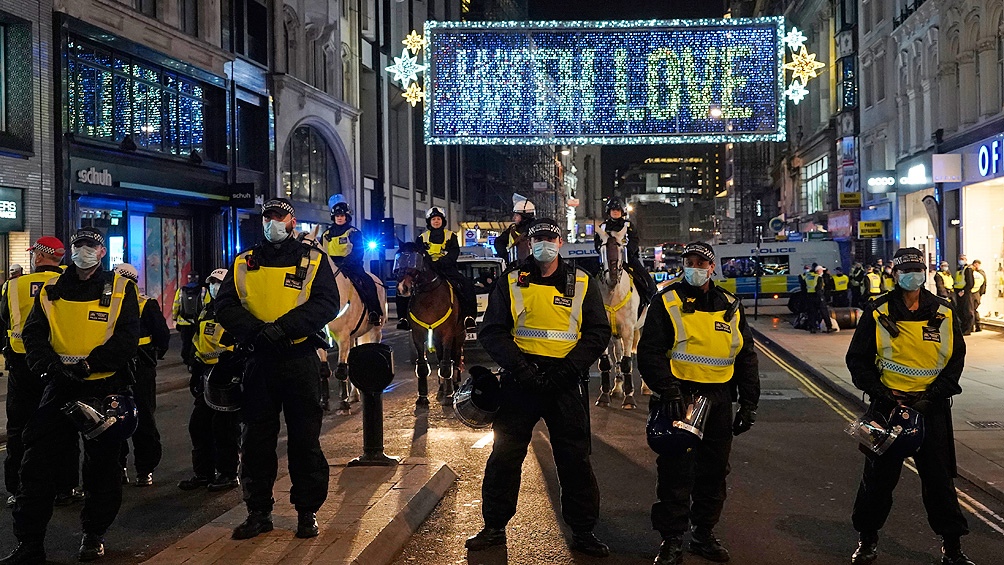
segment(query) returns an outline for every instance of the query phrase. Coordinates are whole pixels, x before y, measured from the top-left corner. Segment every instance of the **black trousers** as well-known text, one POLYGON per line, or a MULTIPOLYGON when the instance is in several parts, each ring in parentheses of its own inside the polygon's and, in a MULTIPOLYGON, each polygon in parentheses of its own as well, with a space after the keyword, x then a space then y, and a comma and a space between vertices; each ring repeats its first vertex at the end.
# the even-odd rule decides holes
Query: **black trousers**
POLYGON ((453 286, 458 298, 462 317, 477 317, 477 302, 476 293, 472 282, 460 272, 458 268, 452 265, 441 265, 435 262, 434 267, 435 271, 445 278, 453 286))
POLYGON ((176 327, 179 333, 181 340, 181 354, 183 362, 187 365, 192 365, 194 361, 194 347, 193 338, 198 329, 198 324, 189 324, 183 325, 179 323, 176 327))
MULTIPOLYGON (((193 390, 194 404, 188 428, 192 444, 192 462, 194 475, 212 480, 218 475, 228 477, 237 477, 240 442, 240 412, 220 412, 206 405, 201 389, 193 390)), ((200 382, 206 366, 197 362, 193 367, 193 377, 200 382)))
POLYGON ((956 313, 959 319, 960 325, 963 333, 967 334, 972 332, 974 327, 974 315, 972 295, 970 292, 964 292, 959 295, 959 291, 955 291, 955 299, 956 313))
POLYGON ((276 448, 280 425, 280 411, 284 415, 288 438, 287 444, 289 472, 292 484, 289 500, 299 512, 316 512, 326 499, 329 476, 328 464, 321 449, 319 439, 323 411, 320 404, 320 361, 315 350, 299 346, 296 354, 276 354, 270 352, 254 359, 244 380, 242 415, 243 420, 241 477, 245 502, 249 511, 271 511, 274 504, 273 493, 278 467, 276 448))
POLYGON ((650 302, 653 296, 658 292, 658 288, 654 280, 638 257, 629 260, 627 266, 637 289, 641 296, 642 302, 646 304, 650 302))
MULTIPOLYGON (((161 438, 157 427, 155 415, 157 405, 156 396, 156 366, 149 366, 142 360, 137 363, 133 388, 133 397, 136 403, 139 414, 137 430, 131 438, 133 446, 134 458, 134 466, 138 475, 153 472, 159 464, 162 458, 162 447, 161 438)), ((123 442, 120 457, 120 464, 124 469, 127 465, 127 457, 130 452, 128 440, 123 442)))
MULTIPOLYGON (((57 483, 65 474, 67 455, 75 450, 80 437, 79 431, 61 409, 68 402, 83 398, 104 398, 107 394, 127 392, 127 387, 119 385, 115 376, 110 378, 80 383, 58 380, 47 383, 40 406, 31 417, 23 433, 25 453, 22 463, 20 488, 13 510, 14 534, 20 542, 42 541, 52 515, 54 498, 57 493, 57 483)), ((103 536, 119 512, 122 497, 121 470, 119 462, 121 441, 99 438, 84 441, 83 486, 86 493, 81 519, 83 532, 103 536)))
POLYGON ((484 526, 503 529, 515 514, 521 479, 521 471, 535 425, 542 418, 547 426, 558 475, 562 518, 574 532, 587 532, 593 530, 599 515, 599 491, 590 460, 590 436, 588 408, 578 387, 566 388, 546 394, 526 390, 517 385, 509 376, 502 379, 502 395, 501 404, 494 421, 494 446, 486 466, 482 489, 484 526))
MULTIPOLYGON (((960 508, 953 480, 956 475, 953 432, 951 426, 951 413, 945 401, 942 406, 929 410, 925 417, 925 439, 919 451, 913 458, 921 480, 921 494, 931 528, 937 534, 949 538, 962 536, 969 533, 967 521, 960 508)), ((865 459, 862 478, 853 507, 852 522, 856 532, 877 532, 882 528, 891 510, 893 502, 893 492, 899 480, 904 461, 900 459, 880 456, 868 452, 865 459)))
MULTIPOLYGON (((713 529, 719 521, 727 495, 726 478, 730 471, 729 459, 732 440, 732 407, 730 402, 711 403, 705 426, 703 439, 697 448, 681 457, 657 456, 657 501, 652 507, 652 526, 665 537, 682 536, 688 529, 689 524, 706 529, 713 529)), ((649 405, 654 408, 657 404, 653 402, 649 405)))
POLYGON ((848 298, 848 293, 845 289, 845 291, 835 291, 832 296, 832 305, 835 307, 846 307, 850 306, 850 302, 848 298))
POLYGON ((971 293, 972 298, 972 302, 971 309, 973 321, 973 326, 976 331, 981 331, 981 323, 980 316, 978 310, 981 303, 982 295, 975 293, 971 293))
POLYGON ((376 312, 383 315, 375 282, 365 270, 362 265, 343 261, 340 263, 336 263, 338 269, 342 271, 359 294, 367 310, 371 312, 376 312))

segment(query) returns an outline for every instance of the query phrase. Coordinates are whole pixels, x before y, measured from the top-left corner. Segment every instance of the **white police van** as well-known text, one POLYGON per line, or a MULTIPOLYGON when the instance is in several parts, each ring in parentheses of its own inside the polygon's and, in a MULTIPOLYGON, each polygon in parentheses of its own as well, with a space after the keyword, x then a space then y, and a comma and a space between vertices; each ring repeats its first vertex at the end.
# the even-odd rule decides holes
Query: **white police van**
POLYGON ((805 266, 810 266, 814 263, 829 269, 831 273, 841 265, 839 248, 836 241, 809 241, 805 242, 765 242, 761 245, 753 244, 720 244, 714 246, 716 270, 713 277, 717 285, 743 298, 753 297, 757 289, 757 273, 759 265, 759 292, 761 298, 784 298, 800 289, 799 278, 805 266))

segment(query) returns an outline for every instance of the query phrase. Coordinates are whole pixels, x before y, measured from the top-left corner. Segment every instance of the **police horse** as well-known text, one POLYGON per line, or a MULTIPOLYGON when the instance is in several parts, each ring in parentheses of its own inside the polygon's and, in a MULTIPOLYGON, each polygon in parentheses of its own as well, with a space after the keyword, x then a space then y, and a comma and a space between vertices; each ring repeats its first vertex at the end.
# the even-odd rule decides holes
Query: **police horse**
POLYGON ((459 388, 463 357, 463 344, 467 336, 460 317, 460 299, 447 280, 433 271, 431 258, 423 247, 410 241, 401 244, 395 260, 394 273, 397 283, 397 291, 401 296, 410 297, 409 312, 412 339, 416 350, 416 372, 418 380, 418 393, 417 406, 429 406, 427 379, 431 372, 428 357, 429 350, 434 350, 439 363, 438 373, 439 381, 437 399, 443 406, 452 405, 454 392, 459 388))
POLYGON ((609 235, 604 231, 600 232, 601 244, 600 248, 601 270, 598 277, 599 287, 612 331, 612 337, 606 353, 599 358, 599 368, 601 372, 601 389, 596 406, 609 406, 612 396, 623 394, 622 408, 630 410, 636 408, 632 370, 632 357, 637 351, 637 347, 646 312, 639 313, 641 297, 635 288, 631 276, 624 273, 627 259, 626 227, 621 231, 609 235), (612 388, 611 369, 615 370, 612 388))

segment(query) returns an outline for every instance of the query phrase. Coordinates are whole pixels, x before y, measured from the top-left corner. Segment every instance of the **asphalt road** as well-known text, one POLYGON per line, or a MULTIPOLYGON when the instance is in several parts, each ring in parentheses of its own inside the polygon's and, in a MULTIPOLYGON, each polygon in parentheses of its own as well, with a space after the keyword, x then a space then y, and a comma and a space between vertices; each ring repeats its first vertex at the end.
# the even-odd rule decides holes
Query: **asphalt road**
MULTIPOLYGON (((734 564, 775 564, 787 561, 811 564, 846 563, 857 539, 849 524, 850 509, 859 476, 862 457, 843 430, 845 419, 784 369, 761 355, 765 394, 755 428, 734 442, 729 500, 718 532, 732 552, 734 564)), ((558 487, 544 427, 539 428, 524 466, 523 486, 517 515, 510 525, 508 551, 496 549, 468 556, 462 540, 480 530, 480 489, 484 466, 491 449, 490 433, 465 428, 454 419, 452 411, 434 404, 427 410, 414 408, 416 387, 408 337, 402 332, 388 331, 385 341, 394 347, 398 376, 385 396, 385 442, 388 455, 446 460, 461 478, 403 550, 398 563, 586 563, 600 561, 572 554, 563 541, 564 532, 557 507, 558 487)), ((125 487, 122 511, 106 537, 107 563, 137 563, 240 503, 239 491, 218 494, 179 491, 175 483, 191 474, 187 424, 192 398, 185 387, 159 395, 158 417, 164 442, 164 461, 155 474, 156 485, 147 488, 125 487)), ((632 413, 616 408, 592 408, 594 463, 603 496, 598 535, 611 545, 614 555, 605 563, 648 563, 658 547, 659 536, 650 530, 649 511, 655 492, 654 458, 643 438, 646 400, 632 413)), ((940 543, 927 526, 916 475, 905 470, 893 515, 883 535, 881 563, 934 563, 940 543)), ((980 565, 996 563, 1004 542, 1004 506, 961 482, 960 487, 987 508, 979 513, 997 530, 968 513, 973 534, 964 540, 968 553, 980 565)), ((360 409, 354 404, 352 416, 326 415, 322 444, 329 461, 360 455, 362 442, 360 409)), ((49 531, 47 547, 51 563, 75 563, 80 534, 78 505, 56 509, 49 531)), ((9 511, 0 509, 0 553, 14 547, 9 511)), ((486 360, 481 352, 468 352, 468 365, 486 360)), ((165 382, 178 382, 177 368, 161 377, 165 382)), ((687 563, 703 561, 691 556, 687 563)))

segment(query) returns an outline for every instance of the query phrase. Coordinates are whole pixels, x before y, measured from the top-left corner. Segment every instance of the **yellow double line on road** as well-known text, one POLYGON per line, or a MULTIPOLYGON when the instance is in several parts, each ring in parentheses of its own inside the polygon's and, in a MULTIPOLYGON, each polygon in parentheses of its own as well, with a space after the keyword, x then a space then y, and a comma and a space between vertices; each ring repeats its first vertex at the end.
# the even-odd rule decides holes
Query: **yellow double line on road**
MULTIPOLYGON (((802 372, 795 368, 757 340, 755 344, 759 351, 789 374, 814 395, 822 401, 848 422, 856 420, 858 416, 839 400, 823 389, 802 372)), ((963 490, 956 488, 959 499, 960 506, 998 533, 1004 536, 1004 518, 996 513, 963 490)), ((905 466, 914 473, 920 475, 912 461, 906 461, 905 466)))

